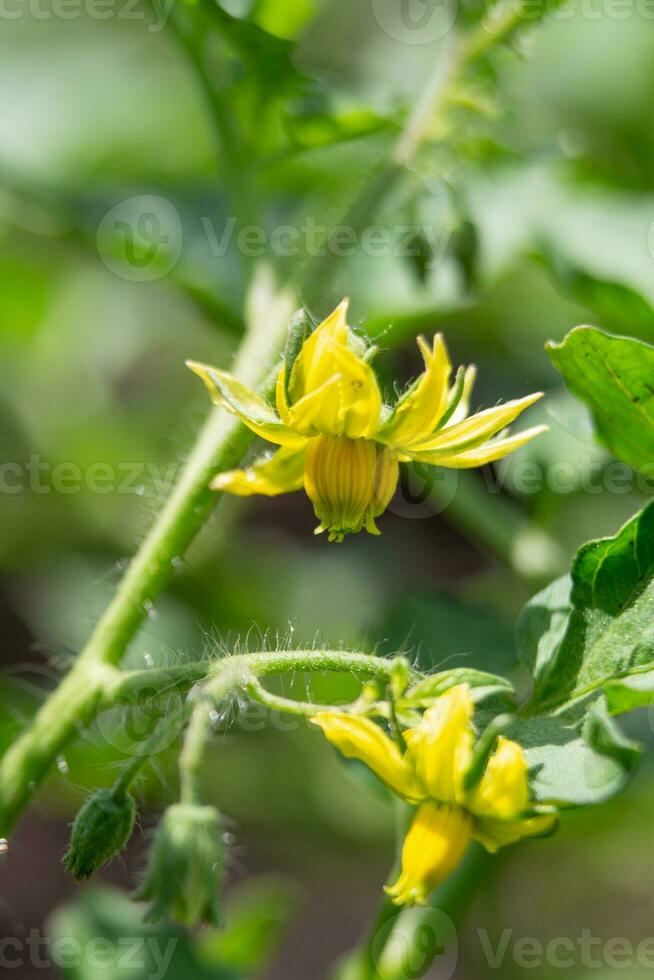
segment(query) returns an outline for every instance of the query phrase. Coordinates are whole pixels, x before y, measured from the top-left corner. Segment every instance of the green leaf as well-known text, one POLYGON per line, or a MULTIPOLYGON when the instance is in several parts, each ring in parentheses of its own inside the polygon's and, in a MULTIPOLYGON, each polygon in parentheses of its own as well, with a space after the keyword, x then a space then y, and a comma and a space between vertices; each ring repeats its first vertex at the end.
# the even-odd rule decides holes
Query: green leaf
POLYGON ((571 575, 557 581, 530 601, 519 618, 517 636, 519 654, 534 676, 534 691, 526 709, 532 714, 552 710, 597 691, 613 681, 641 672, 654 663, 654 506, 653 502, 628 522, 615 536, 590 542, 579 550, 573 564, 571 575))
POLYGON ((548 348, 551 360, 563 376, 570 390, 590 407, 600 440, 619 458, 636 468, 651 465, 654 460, 654 347, 634 339, 612 336, 592 327, 578 327, 571 331, 561 344, 550 344, 548 348))
POLYGON ((212 19, 218 30, 243 60, 251 72, 258 76, 259 81, 267 85, 269 91, 304 85, 305 79, 292 63, 293 44, 289 41, 265 30, 257 24, 231 15, 214 0, 197 0, 199 7, 212 19))
POLYGON ((538 253, 535 257, 545 266, 555 283, 567 297, 590 311, 601 326, 607 329, 654 338, 654 310, 649 302, 639 293, 625 284, 600 278, 593 275, 566 257, 548 243, 541 243, 538 253))
POLYGON ((275 951, 296 907, 296 890, 290 879, 271 875, 257 877, 242 883, 230 897, 227 928, 202 932, 198 939, 197 950, 201 961, 207 965, 220 964, 248 973, 261 970, 269 961, 275 951))
POLYGON ((318 5, 316 0, 257 0, 252 15, 256 23, 268 33, 284 39, 290 39, 296 37, 313 17, 318 5))
POLYGON ((148 926, 142 923, 141 908, 118 891, 106 889, 92 889, 84 892, 83 898, 56 911, 49 920, 48 929, 53 945, 59 938, 67 951, 62 973, 66 980, 146 980, 153 977, 182 977, 186 980, 241 980, 243 974, 221 964, 214 959, 209 967, 198 954, 193 936, 178 927, 168 925, 148 926))
POLYGON ((654 704, 654 668, 610 683, 605 688, 607 704, 610 714, 615 715, 654 704))
POLYGON ((623 788, 640 756, 640 749, 636 744, 626 739, 608 715, 605 702, 601 699, 592 705, 586 716, 581 718, 541 717, 517 721, 506 733, 523 745, 530 769, 532 794, 535 801, 563 806, 579 806, 596 804, 613 796, 623 788))
POLYGON ((285 113, 283 119, 284 127, 292 143, 301 148, 306 149, 332 145, 374 134, 390 128, 394 125, 390 120, 366 107, 349 107, 339 108, 326 103, 318 110, 313 111, 310 107, 299 107, 294 111, 285 113))

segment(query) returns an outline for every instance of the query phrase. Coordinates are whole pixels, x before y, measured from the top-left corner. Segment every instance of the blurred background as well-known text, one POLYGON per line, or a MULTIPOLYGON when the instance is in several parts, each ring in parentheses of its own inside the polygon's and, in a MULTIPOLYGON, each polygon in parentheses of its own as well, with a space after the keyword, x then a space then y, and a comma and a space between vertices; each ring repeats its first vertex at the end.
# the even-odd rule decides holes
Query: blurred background
MULTIPOLYGON (((348 293, 354 322, 378 342, 380 374, 387 389, 419 372, 416 333, 444 330, 454 362, 480 366, 475 408, 543 388, 548 395, 524 423, 548 422, 551 432, 498 468, 472 473, 408 472, 374 539, 361 534, 337 546, 313 536, 314 517, 305 495, 222 502, 220 516, 176 562, 173 586, 152 608, 128 655, 136 666, 198 658, 233 645, 324 644, 388 652, 406 650, 425 668, 470 664, 524 681, 514 658, 513 623, 527 597, 566 568, 579 544, 614 530, 642 504, 646 488, 596 444, 585 410, 568 395, 542 347, 580 322, 654 340, 654 130, 651 113, 654 37, 645 5, 573 2, 479 66, 449 123, 363 226, 316 262, 314 228, 348 225, 351 205, 365 193, 435 65, 448 59, 455 30, 475 26, 483 7, 471 1, 457 10, 411 0, 423 34, 382 0, 249 0, 155 8, 133 3, 30 3, 4 4, 0 40, 0 446, 0 750, 15 736, 89 633, 183 461, 208 407, 204 389, 184 367, 186 357, 228 366, 242 332, 245 296, 262 261, 319 319, 348 293)), ((230 861, 225 933, 178 937, 167 980, 255 976, 273 980, 314 980, 354 946, 374 913, 393 853, 393 810, 387 796, 309 731, 234 704, 219 722, 207 775, 207 796, 227 814, 230 861)), ((654 858, 651 840, 654 770, 645 762, 627 793, 597 810, 567 814, 557 837, 512 850, 489 864, 458 929, 458 945, 428 976, 477 978, 498 973, 487 955, 511 929, 502 977, 528 974, 512 953, 516 940, 582 936, 638 942, 652 935, 654 858)), ((0 929, 4 938, 149 936, 128 898, 162 807, 175 798, 174 746, 154 761, 139 787, 141 826, 125 855, 90 886, 76 887, 59 865, 70 822, 89 789, 107 783, 148 727, 147 712, 104 716, 61 760, 0 860, 0 929)), ((45 965, 22 945, 20 978, 148 977, 150 965, 45 965)), ((330 699, 348 696, 347 679, 298 678, 284 692, 330 699)), ((616 968, 608 956, 591 963, 577 951, 566 975, 602 977, 616 968)), ((650 716, 629 719, 630 734, 651 741, 650 716)), ((632 964, 625 975, 636 980, 649 969, 632 964)), ((545 963, 538 976, 562 971, 545 963)))

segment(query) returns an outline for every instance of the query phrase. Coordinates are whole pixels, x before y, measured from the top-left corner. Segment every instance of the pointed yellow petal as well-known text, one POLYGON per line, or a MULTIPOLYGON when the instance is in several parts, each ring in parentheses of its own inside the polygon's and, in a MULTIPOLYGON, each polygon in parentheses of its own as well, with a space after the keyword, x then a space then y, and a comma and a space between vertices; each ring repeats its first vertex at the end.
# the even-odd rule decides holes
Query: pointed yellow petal
POLYGON ((346 346, 348 337, 347 318, 348 300, 344 299, 339 305, 316 329, 306 340, 293 365, 289 382, 289 392, 291 405, 321 385, 336 373, 333 353, 334 345, 346 346))
POLYGON ((544 814, 528 818, 509 821, 492 818, 479 818, 474 821, 472 833, 473 838, 481 843, 490 853, 494 853, 503 847, 523 839, 546 836, 555 829, 559 818, 554 814, 544 814))
POLYGON ((312 722, 320 727, 325 735, 346 757, 358 759, 363 762, 385 783, 397 794, 405 799, 415 802, 420 798, 420 792, 405 761, 396 744, 370 719, 345 713, 329 712, 318 712, 311 718, 312 722))
POLYGON ((255 433, 268 441, 281 445, 300 447, 304 441, 302 436, 294 432, 282 422, 270 405, 262 398, 228 373, 211 366, 187 360, 187 366, 203 380, 215 404, 226 409, 238 417, 255 433))
POLYGON ((474 449, 467 451, 450 455, 440 455, 440 453, 423 453, 412 456, 415 460, 433 465, 450 468, 466 469, 479 467, 503 458, 548 430, 548 426, 540 425, 508 437, 491 440, 474 449))
POLYGON ((282 447, 271 457, 262 457, 246 469, 229 471, 217 474, 210 484, 212 489, 240 496, 249 496, 255 494, 273 496, 302 489, 304 482, 304 449, 282 447))
MULTIPOLYGON (((306 339, 294 363, 288 388, 290 397, 289 422, 308 435, 322 433, 330 435, 346 435, 352 438, 364 437, 374 434, 378 429, 382 406, 381 396, 373 370, 364 358, 365 345, 358 343, 346 323, 347 299, 306 339)), ((283 392, 278 397, 278 409, 283 417, 283 392)))
POLYGON ((495 435, 511 423, 528 407, 543 397, 543 393, 539 392, 525 398, 508 402, 504 404, 478 413, 454 425, 448 425, 431 437, 420 442, 415 442, 411 447, 411 454, 418 457, 426 453, 440 453, 444 455, 475 448, 495 435))
POLYGON ((335 374, 327 380, 319 387, 305 395, 288 409, 288 422, 293 429, 308 437, 316 435, 319 430, 318 426, 325 423, 325 419, 329 419, 331 427, 335 428, 337 424, 339 403, 339 395, 338 391, 339 375, 335 374))
POLYGON ((474 814, 509 820, 517 818, 526 810, 529 803, 528 768, 524 752, 519 744, 504 737, 499 737, 495 752, 489 760, 484 774, 479 784, 468 797, 467 805, 474 814))
POLYGON ((469 686, 464 684, 452 688, 424 713, 422 721, 417 728, 408 730, 405 734, 409 754, 418 778, 425 788, 426 794, 441 802, 460 803, 464 798, 463 782, 472 759, 474 740, 472 721, 474 705, 469 686))
POLYGON ((432 891, 448 877, 461 860, 470 841, 472 824, 470 816, 460 808, 428 802, 419 806, 409 829, 402 851, 402 867, 400 877, 394 885, 385 889, 397 905, 425 904, 432 891))
POLYGON ((428 347, 423 337, 418 337, 418 344, 422 353, 425 366, 424 372, 399 401, 395 407, 390 417, 380 432, 380 439, 393 447, 406 447, 418 438, 425 439, 433 432, 446 407, 448 394, 448 384, 451 371, 451 365, 443 337, 439 334, 434 337, 432 350, 428 347))
POLYGON ((335 346, 333 352, 339 378, 338 389, 337 432, 354 439, 371 436, 378 430, 382 407, 382 400, 374 371, 367 362, 361 359, 350 349, 342 346, 335 346))

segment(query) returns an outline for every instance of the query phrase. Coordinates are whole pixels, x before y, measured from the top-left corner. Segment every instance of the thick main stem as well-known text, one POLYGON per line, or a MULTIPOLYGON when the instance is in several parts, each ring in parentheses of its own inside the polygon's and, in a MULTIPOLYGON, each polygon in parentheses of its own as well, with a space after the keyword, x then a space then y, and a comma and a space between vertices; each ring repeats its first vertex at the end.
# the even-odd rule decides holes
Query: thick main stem
MULTIPOLYGON (((92 716, 106 686, 113 676, 110 667, 119 663, 145 615, 172 576, 175 558, 183 555, 215 504, 216 494, 208 489, 209 478, 217 471, 238 465, 253 436, 244 425, 221 409, 215 407, 202 429, 178 482, 119 585, 117 591, 71 670, 35 716, 28 729, 9 749, 0 762, 0 837, 6 837, 29 798, 77 726, 83 724, 92 716)), ((236 362, 234 373, 245 383, 256 383, 269 371, 271 359, 278 355, 284 342, 287 325, 281 316, 276 324, 272 318, 259 322, 247 333, 236 362)))

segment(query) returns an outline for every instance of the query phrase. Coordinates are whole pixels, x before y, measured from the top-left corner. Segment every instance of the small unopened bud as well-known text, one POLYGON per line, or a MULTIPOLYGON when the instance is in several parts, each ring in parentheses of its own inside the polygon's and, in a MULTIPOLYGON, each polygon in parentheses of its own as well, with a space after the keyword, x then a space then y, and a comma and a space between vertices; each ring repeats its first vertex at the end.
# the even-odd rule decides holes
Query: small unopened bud
POLYGON ((136 809, 134 798, 127 793, 115 794, 111 789, 101 789, 92 794, 82 807, 73 824, 69 847, 63 858, 64 867, 78 880, 87 878, 102 867, 123 849, 130 837, 133 829, 136 809))
POLYGON ((156 833, 143 883, 136 893, 135 899, 150 901, 152 905, 146 916, 146 921, 156 922, 168 915, 188 927, 203 923, 218 925, 220 920, 218 891, 225 859, 220 813, 214 807, 180 803, 168 808, 156 833))

